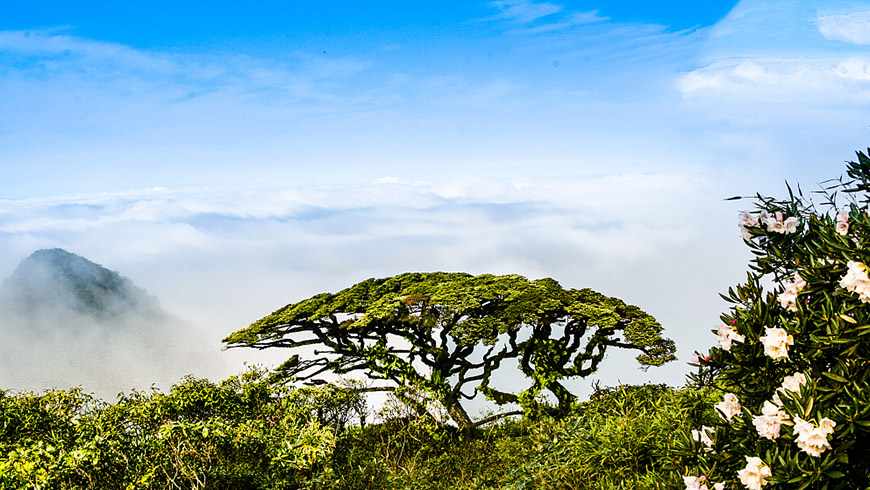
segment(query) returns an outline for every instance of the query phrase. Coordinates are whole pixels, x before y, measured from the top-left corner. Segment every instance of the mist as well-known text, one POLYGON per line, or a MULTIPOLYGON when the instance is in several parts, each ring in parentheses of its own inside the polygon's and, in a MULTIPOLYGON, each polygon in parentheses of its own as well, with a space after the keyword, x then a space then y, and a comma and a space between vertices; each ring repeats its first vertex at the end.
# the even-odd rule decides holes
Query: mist
POLYGON ((188 323, 164 311, 157 298, 136 286, 129 279, 78 256, 59 249, 38 251, 24 259, 0 287, 0 384, 4 389, 37 391, 79 387, 111 402, 119 393, 135 390, 166 389, 186 375, 208 375, 225 374, 229 369, 217 343, 188 323))
MULTIPOLYGON (((152 295, 170 320, 146 323, 140 315, 107 322, 78 317, 66 308, 42 317, 36 326, 8 316, 3 321, 2 387, 36 389, 81 385, 102 395, 156 384, 163 389, 187 373, 217 381, 245 369, 244 363, 274 367, 294 353, 284 350, 221 349, 221 339, 281 307, 321 292, 335 292, 371 277, 385 277, 409 271, 460 271, 475 274, 520 274, 533 279, 551 276, 567 288, 590 288, 641 307, 664 324, 664 335, 676 341, 680 360, 645 372, 639 370, 632 352, 611 352, 596 375, 573 383, 578 394, 588 393, 592 383, 683 383, 692 351, 706 349, 715 342, 711 332, 723 305, 717 294, 742 278, 747 256, 735 224, 740 204, 727 203, 710 191, 711 177, 695 172, 666 172, 555 180, 541 179, 504 180, 469 177, 433 182, 404 182, 388 179, 354 186, 154 189, 86 197, 76 196, 0 202, 1 276, 11 275, 19 260, 39 248, 61 247, 115 270, 152 295)), ((504 384, 521 374, 506 364, 504 384)))

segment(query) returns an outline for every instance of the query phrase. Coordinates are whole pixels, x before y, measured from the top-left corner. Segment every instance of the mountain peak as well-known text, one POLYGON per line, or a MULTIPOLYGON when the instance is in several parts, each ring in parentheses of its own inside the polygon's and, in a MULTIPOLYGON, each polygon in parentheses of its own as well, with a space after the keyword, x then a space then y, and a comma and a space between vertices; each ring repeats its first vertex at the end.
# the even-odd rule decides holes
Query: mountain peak
POLYGON ((10 277, 5 280, 2 286, 2 295, 12 302, 13 308, 22 314, 28 315, 49 309, 65 308, 103 320, 111 320, 128 313, 160 315, 162 311, 154 298, 119 274, 80 256, 59 248, 38 250, 23 260, 10 277))
POLYGON ((106 399, 131 388, 146 389, 154 383, 167 387, 183 375, 198 371, 222 369, 224 363, 219 354, 219 343, 197 331, 190 325, 164 311, 155 299, 123 276, 85 258, 61 249, 37 250, 22 260, 16 269, 0 286, 0 389, 48 389, 81 385, 106 399))

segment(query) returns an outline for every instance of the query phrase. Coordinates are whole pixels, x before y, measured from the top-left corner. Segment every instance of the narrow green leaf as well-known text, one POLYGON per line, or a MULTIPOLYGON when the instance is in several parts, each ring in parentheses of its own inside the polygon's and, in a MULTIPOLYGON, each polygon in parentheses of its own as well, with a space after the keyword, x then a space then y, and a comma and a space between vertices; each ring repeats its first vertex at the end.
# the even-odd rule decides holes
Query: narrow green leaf
POLYGON ((839 375, 829 372, 825 371, 827 372, 822 372, 822 376, 823 376, 832 380, 839 383, 847 383, 850 381, 849 380, 839 375))

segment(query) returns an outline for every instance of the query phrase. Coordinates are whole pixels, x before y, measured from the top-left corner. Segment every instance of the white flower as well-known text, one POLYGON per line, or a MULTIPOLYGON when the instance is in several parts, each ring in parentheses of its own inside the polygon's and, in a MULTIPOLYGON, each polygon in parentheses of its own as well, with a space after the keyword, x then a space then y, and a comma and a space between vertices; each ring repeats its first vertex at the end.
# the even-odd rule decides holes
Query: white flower
POLYGON ((724 350, 729 351, 731 347, 732 342, 742 342, 745 340, 745 336, 738 334, 733 326, 725 325, 717 325, 718 333, 717 344, 724 350))
POLYGON ((758 338, 764 344, 764 353, 775 360, 788 359, 788 346, 793 345, 793 337, 787 333, 784 329, 776 327, 765 327, 765 336, 758 338))
POLYGON ((767 483, 765 477, 771 476, 771 470, 760 458, 756 457, 745 456, 747 463, 746 467, 737 473, 740 480, 749 490, 760 490, 762 486, 767 483))
POLYGON ((860 262, 850 260, 847 263, 847 271, 846 275, 842 277, 839 283, 840 286, 851 291, 858 285, 868 279, 867 279, 866 265, 860 262))
POLYGON ((777 406, 781 407, 783 403, 778 393, 775 392, 772 397, 772 403, 777 406))
POLYGON ((728 393, 723 396, 723 401, 716 404, 715 408, 719 411, 721 416, 730 422, 732 418, 740 412, 741 408, 739 401, 735 394, 728 393))
MULTIPOLYGON (((701 480, 697 477, 693 476, 684 476, 683 479, 686 486, 686 490, 701 490, 702 486, 701 480)), ((706 485, 703 485, 703 488, 706 489, 706 485)))
POLYGON ((778 295, 777 299, 782 307, 790 311, 794 312, 798 311, 796 303, 796 294, 797 292, 790 288, 786 288, 786 290, 778 295))
MULTIPOLYGON (((686 486, 686 490, 709 490, 706 484, 708 480, 705 476, 698 477, 692 476, 684 476, 683 479, 686 486)), ((713 485, 713 490, 724 490, 725 482, 721 482, 713 485)))
POLYGON ((801 291, 802 290, 806 287, 807 283, 799 274, 800 273, 795 273, 792 284, 794 288, 795 287, 797 291, 801 291))
POLYGON ((849 215, 847 211, 842 211, 837 214, 837 219, 836 230, 838 234, 844 235, 848 234, 849 224, 849 215))
POLYGON ((807 380, 804 374, 800 372, 798 372, 790 376, 786 376, 783 380, 780 390, 784 391, 788 391, 796 393, 800 393, 800 388, 805 384, 807 380))
POLYGON ((799 221, 797 217, 790 217, 783 220, 783 214, 780 212, 776 212, 774 216, 763 215, 760 219, 763 219, 767 227, 768 231, 784 234, 796 233, 799 221))
POLYGON ((742 237, 746 240, 750 240, 753 236, 749 229, 750 228, 758 226, 759 222, 758 217, 748 212, 744 211, 740 213, 739 223, 739 227, 741 231, 742 237))
POLYGON ((783 222, 774 218, 768 218, 766 224, 769 231, 775 232, 783 234, 786 232, 785 226, 783 222))
POLYGON ((798 372, 790 376, 786 376, 783 380, 780 388, 777 389, 773 396, 773 404, 782 407, 782 402, 778 392, 799 394, 801 387, 806 383, 807 379, 803 373, 798 372))
POLYGON ((742 211, 740 215, 739 222, 739 226, 748 228, 750 227, 754 227, 758 225, 758 217, 746 211, 742 211))
POLYGON ((851 261, 847 261, 847 274, 840 280, 839 285, 850 292, 857 293, 862 302, 866 303, 870 303, 870 278, 867 274, 867 266, 861 262, 851 261))
POLYGON ((830 419, 826 418, 822 418, 819 423, 819 429, 823 431, 825 434, 829 435, 833 433, 834 427, 836 423, 830 419))
POLYGON ((835 422, 827 418, 822 419, 817 427, 812 423, 795 416, 794 433, 798 436, 795 440, 799 448, 811 456, 818 457, 826 450, 831 448, 827 438, 834 431, 835 422))
POLYGON ((778 295, 777 299, 783 308, 793 312, 797 312, 796 298, 799 291, 803 290, 807 283, 806 281, 802 279, 798 273, 796 273, 792 281, 784 283, 784 291, 778 295))
POLYGON ((711 452, 714 445, 714 441, 710 438, 709 433, 711 432, 715 432, 715 428, 707 426, 702 426, 701 430, 692 430, 692 437, 694 441, 702 442, 706 446, 705 451, 707 452, 711 452))
POLYGON ((762 415, 753 416, 753 424, 760 436, 774 441, 780 435, 781 423, 788 418, 787 414, 781 411, 778 406, 768 401, 764 403, 762 410, 762 415))

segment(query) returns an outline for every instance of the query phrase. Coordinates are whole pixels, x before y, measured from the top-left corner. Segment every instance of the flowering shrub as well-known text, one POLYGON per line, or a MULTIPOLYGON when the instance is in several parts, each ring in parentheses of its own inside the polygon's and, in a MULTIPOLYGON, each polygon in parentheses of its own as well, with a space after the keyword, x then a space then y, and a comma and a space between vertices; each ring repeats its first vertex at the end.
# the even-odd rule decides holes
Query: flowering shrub
POLYGON ((870 280, 867 264, 870 260, 870 157, 859 151, 858 161, 847 164, 848 180, 842 178, 820 191, 824 202, 816 204, 790 189, 786 200, 757 196, 755 209, 741 214, 739 224, 744 239, 754 255, 745 283, 732 288, 724 296, 733 306, 721 317, 725 325, 716 327, 717 344, 708 355, 695 357, 701 370, 693 380, 726 393, 715 407, 721 418, 715 427, 687 427, 683 438, 688 450, 680 478, 687 489, 701 488, 708 481, 725 482, 724 488, 816 488, 845 489, 870 488, 870 354, 870 280))

